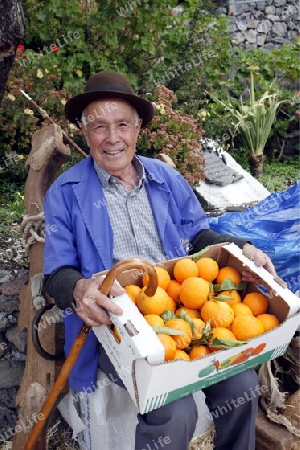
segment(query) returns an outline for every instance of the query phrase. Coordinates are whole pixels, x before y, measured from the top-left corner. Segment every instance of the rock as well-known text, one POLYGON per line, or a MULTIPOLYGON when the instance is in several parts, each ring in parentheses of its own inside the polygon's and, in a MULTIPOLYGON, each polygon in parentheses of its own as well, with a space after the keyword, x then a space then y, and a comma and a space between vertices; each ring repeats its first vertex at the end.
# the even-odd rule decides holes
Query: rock
POLYGON ((249 19, 247 22, 247 28, 253 29, 257 29, 258 23, 258 21, 257 20, 249 19))
POLYGON ((15 407, 15 403, 14 399, 17 393, 17 390, 19 390, 15 387, 13 387, 9 389, 0 389, 0 403, 1 405, 9 408, 13 408, 15 407))
POLYGON ((292 41, 296 38, 298 34, 297 30, 291 30, 287 32, 287 36, 290 41, 292 41))
POLYGON ((285 43, 285 39, 284 38, 280 36, 277 36, 273 38, 273 42, 279 44, 283 44, 285 43))
POLYGON ((290 16, 291 16, 298 13, 299 11, 300 10, 295 7, 297 6, 292 5, 288 5, 286 10, 286 14, 290 16))
POLYGON ((265 9, 265 14, 268 15, 274 15, 275 13, 275 6, 273 5, 269 5, 271 6, 266 6, 265 9))
POLYGON ((12 278, 13 276, 11 272, 7 270, 0 270, 0 283, 5 283, 9 282, 12 278))
POLYGON ((17 276, 15 275, 12 280, 2 284, 0 287, 0 292, 6 295, 17 295, 19 292, 21 286, 25 284, 28 280, 28 272, 22 269, 18 271, 17 276))
POLYGON ((5 330, 8 326, 9 322, 9 319, 8 319, 6 314, 4 312, 0 312, 0 331, 1 331, 5 330))
POLYGON ((16 424, 17 420, 17 414, 15 410, 9 408, 3 407, 1 404, 0 409, 0 441, 8 441, 13 437, 14 433, 14 428, 16 424))
POLYGON ((264 48, 268 53, 268 51, 272 51, 275 47, 275 46, 274 44, 270 42, 269 44, 268 42, 267 46, 266 44, 264 48))
POLYGON ((0 362, 0 371, 1 375, 0 380, 0 389, 14 387, 20 385, 23 374, 24 368, 24 362, 10 360, 10 361, 1 359, 0 362))
POLYGON ((271 22, 268 20, 262 20, 260 24, 258 24, 257 31, 259 32, 266 33, 270 32, 270 31, 272 28, 271 22))
POLYGON ((235 8, 236 10, 235 14, 238 15, 242 14, 243 13, 248 11, 249 7, 247 4, 241 3, 241 4, 237 2, 236 4, 235 2, 235 8))
POLYGON ((280 21, 280 17, 276 15, 270 15, 268 16, 267 16, 269 20, 275 22, 280 21))
POLYGON ((15 346, 19 351, 24 353, 26 351, 27 343, 27 338, 28 334, 29 333, 20 331, 17 326, 10 328, 6 333, 6 337, 8 341, 14 344, 15 346))
POLYGON ((266 38, 267 36, 264 34, 260 34, 262 35, 258 35, 257 38, 257 45, 259 46, 263 46, 265 44, 266 38))
POLYGON ((238 45, 243 43, 244 41, 245 43, 245 35, 244 37, 243 33, 239 32, 238 33, 234 33, 231 40, 233 44, 238 45))
POLYGON ((245 37, 246 41, 250 44, 256 44, 257 42, 257 32, 252 29, 249 30, 245 32, 245 37))
POLYGON ((4 340, 1 334, 0 335, 0 357, 1 357, 6 353, 8 349, 8 345, 4 340))
POLYGON ((7 296, 3 294, 0 294, 0 311, 3 312, 8 313, 8 314, 18 310, 19 308, 20 301, 18 297, 16 296, 7 296))
POLYGON ((273 32, 278 36, 283 36, 285 35, 287 31, 287 27, 286 23, 282 22, 280 22, 275 24, 274 24, 273 28, 273 32))
POLYGON ((238 30, 243 31, 245 31, 247 28, 247 24, 246 22, 241 20, 237 20, 236 23, 236 27, 237 25, 238 30))

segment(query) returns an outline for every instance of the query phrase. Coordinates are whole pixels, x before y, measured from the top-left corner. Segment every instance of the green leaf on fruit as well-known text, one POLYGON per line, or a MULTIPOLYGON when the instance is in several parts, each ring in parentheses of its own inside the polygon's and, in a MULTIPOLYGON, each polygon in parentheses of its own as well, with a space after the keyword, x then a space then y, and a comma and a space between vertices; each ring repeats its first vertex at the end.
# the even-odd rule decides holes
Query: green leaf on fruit
POLYGON ((210 246, 206 246, 205 248, 196 253, 192 255, 192 260, 196 262, 199 258, 209 250, 210 246))
POLYGON ((179 330, 177 330, 173 328, 161 326, 155 326, 151 328, 158 334, 161 334, 182 336, 186 336, 186 333, 183 332, 179 330))
POLYGON ((243 345, 245 342, 237 340, 232 339, 218 338, 214 338, 211 343, 210 341, 210 346, 212 347, 224 349, 227 349, 243 345))
POLYGON ((193 321, 185 310, 184 310, 182 311, 181 311, 179 315, 176 315, 176 317, 184 320, 189 324, 193 332, 194 330, 194 323, 193 321))
POLYGON ((229 278, 228 278, 224 280, 223 283, 214 285, 214 291, 217 292, 224 290, 241 290, 245 289, 246 285, 246 283, 244 283, 234 284, 232 280, 229 278))
POLYGON ((233 297, 224 295, 219 295, 217 296, 213 299, 220 301, 225 302, 229 300, 233 300, 233 297))
POLYGON ((168 310, 166 310, 162 315, 161 313, 161 317, 166 323, 169 320, 173 319, 177 317, 172 311, 168 310))

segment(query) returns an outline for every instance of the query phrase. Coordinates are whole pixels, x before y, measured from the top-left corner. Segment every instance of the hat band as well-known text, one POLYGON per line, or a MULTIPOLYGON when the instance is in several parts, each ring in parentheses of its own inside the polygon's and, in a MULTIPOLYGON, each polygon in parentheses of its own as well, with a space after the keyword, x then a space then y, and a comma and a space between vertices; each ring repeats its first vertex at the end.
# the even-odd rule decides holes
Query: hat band
POLYGON ((105 84, 101 85, 97 88, 96 89, 94 85, 92 88, 93 89, 86 89, 85 93, 90 92, 102 91, 107 92, 117 92, 127 94, 134 95, 133 92, 128 89, 116 84, 105 84))

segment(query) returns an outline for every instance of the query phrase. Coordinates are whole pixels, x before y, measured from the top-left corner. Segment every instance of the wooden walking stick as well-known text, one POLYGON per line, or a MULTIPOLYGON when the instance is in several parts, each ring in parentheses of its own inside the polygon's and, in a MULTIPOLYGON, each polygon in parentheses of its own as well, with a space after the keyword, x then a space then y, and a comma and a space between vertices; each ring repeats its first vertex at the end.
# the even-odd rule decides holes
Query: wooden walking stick
MULTIPOLYGON (((57 401, 59 395, 63 389, 72 368, 76 362, 83 346, 91 329, 91 328, 84 324, 78 334, 73 344, 69 354, 64 363, 59 374, 39 415, 42 418, 34 424, 28 439, 23 450, 33 450, 36 442, 53 408, 57 401)), ((100 292, 106 295, 108 295, 115 280, 119 274, 126 270, 137 269, 143 269, 149 276, 149 282, 145 292, 150 297, 155 294, 157 287, 157 275, 154 267, 146 261, 136 258, 131 259, 127 259, 116 264, 113 268, 108 271, 102 284, 99 288, 100 292)))
MULTIPOLYGON (((20 91, 31 103, 39 112, 44 119, 48 120, 51 124, 56 124, 46 111, 37 104, 25 91, 20 89, 20 91)), ((87 154, 73 141, 63 129, 61 129, 63 135, 67 142, 80 154, 85 158, 87 157, 87 154)))

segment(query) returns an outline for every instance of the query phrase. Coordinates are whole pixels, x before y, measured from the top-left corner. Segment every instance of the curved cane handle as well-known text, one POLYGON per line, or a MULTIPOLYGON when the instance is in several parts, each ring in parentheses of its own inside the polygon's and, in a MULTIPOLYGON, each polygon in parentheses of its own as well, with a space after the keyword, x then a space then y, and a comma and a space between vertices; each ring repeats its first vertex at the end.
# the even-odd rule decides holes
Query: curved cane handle
POLYGON ((115 280, 119 274, 126 270, 135 269, 143 269, 149 276, 149 281, 145 293, 147 296, 151 297, 155 294, 157 287, 158 281, 156 272, 154 266, 145 260, 140 259, 136 258, 131 258, 119 262, 114 265, 107 273, 105 278, 102 283, 99 289, 104 295, 108 295, 113 284, 115 280))

